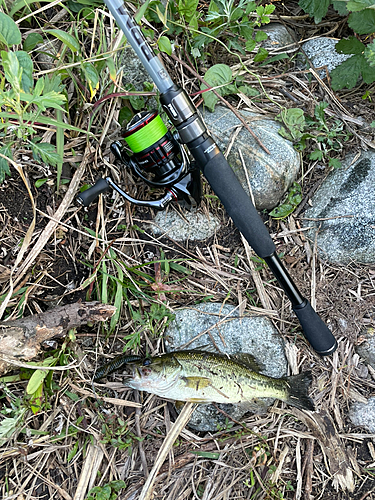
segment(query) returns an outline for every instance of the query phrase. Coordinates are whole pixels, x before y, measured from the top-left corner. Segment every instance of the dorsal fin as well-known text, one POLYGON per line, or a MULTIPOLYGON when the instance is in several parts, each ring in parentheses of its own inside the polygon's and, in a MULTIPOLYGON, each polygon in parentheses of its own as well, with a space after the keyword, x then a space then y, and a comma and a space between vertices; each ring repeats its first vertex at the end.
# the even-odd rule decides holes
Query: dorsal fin
POLYGON ((248 353, 238 353, 236 354, 232 354, 231 353, 230 358, 244 365, 253 371, 258 372, 262 371, 265 368, 263 364, 252 355, 248 353))

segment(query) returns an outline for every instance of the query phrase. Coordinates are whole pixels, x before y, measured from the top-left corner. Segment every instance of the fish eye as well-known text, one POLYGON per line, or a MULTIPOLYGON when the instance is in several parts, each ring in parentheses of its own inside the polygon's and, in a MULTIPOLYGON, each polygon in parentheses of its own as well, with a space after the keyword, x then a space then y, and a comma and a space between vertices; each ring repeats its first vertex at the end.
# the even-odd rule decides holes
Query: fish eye
POLYGON ((143 366, 149 366, 151 363, 151 359, 145 359, 143 363, 143 366))

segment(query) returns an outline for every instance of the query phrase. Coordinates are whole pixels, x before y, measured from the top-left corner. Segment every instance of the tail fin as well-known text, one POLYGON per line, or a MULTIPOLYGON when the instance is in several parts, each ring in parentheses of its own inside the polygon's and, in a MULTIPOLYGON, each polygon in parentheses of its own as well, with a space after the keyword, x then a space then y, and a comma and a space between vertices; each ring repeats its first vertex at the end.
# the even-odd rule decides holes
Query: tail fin
POLYGON ((289 386, 289 394, 288 398, 285 402, 300 409, 302 409, 314 411, 314 404, 312 400, 308 395, 307 391, 310 384, 312 380, 312 375, 310 371, 303 373, 285 378, 289 386))

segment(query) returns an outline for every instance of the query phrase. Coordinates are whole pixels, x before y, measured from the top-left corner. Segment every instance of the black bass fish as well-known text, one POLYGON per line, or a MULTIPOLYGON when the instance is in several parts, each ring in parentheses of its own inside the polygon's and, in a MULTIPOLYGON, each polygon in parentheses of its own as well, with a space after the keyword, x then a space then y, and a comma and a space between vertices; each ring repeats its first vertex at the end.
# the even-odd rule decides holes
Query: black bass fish
POLYGON ((256 398, 274 398, 301 409, 314 410, 314 405, 307 393, 307 389, 311 382, 312 378, 311 372, 305 372, 294 376, 278 378, 269 377, 256 372, 251 367, 252 356, 244 354, 232 356, 196 350, 186 350, 173 352, 128 363, 127 367, 131 370, 131 374, 125 377, 125 385, 131 388, 155 394, 162 398, 199 403, 218 403, 245 404, 256 398))

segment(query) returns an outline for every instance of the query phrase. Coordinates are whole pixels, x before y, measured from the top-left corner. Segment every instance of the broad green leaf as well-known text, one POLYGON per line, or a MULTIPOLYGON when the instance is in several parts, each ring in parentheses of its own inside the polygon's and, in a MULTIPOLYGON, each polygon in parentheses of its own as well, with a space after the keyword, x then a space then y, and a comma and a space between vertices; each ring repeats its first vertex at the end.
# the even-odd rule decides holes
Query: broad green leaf
POLYGON ((351 89, 355 86, 361 73, 362 67, 362 58, 365 56, 359 55, 354 55, 348 59, 332 70, 330 75, 332 79, 331 83, 333 90, 339 90, 343 88, 351 89))
POLYGON ((256 10, 257 7, 256 2, 252 1, 247 3, 245 14, 248 15, 256 10))
POLYGON ((28 52, 34 49, 36 46, 44 41, 43 37, 38 33, 32 33, 28 35, 23 44, 23 49, 28 52))
MULTIPOLYGON (((31 94, 23 93, 22 96, 22 100, 27 102, 30 104, 36 104, 41 111, 45 111, 49 107, 63 111, 65 110, 59 105, 66 101, 66 97, 62 94, 56 92, 52 91, 39 96, 31 94)), ((39 122, 39 116, 38 119, 39 122)))
POLYGON ((347 9, 353 12, 355 12, 360 11, 364 9, 369 8, 375 9, 375 4, 374 0, 349 0, 347 3, 347 9))
MULTIPOLYGON (((13 18, 15 13, 22 9, 26 6, 37 2, 34 0, 16 0, 12 5, 9 15, 13 18)), ((38 0, 38 2, 42 3, 42 2, 46 3, 50 3, 50 0, 38 0)))
POLYGON ((55 148, 52 144, 46 143, 38 143, 29 141, 32 150, 33 156, 36 161, 41 161, 47 164, 55 166, 55 165, 63 160, 56 152, 55 148))
POLYGON ((126 121, 126 123, 130 121, 133 116, 133 114, 129 108, 125 106, 120 110, 119 114, 118 121, 121 126, 123 126, 123 122, 126 121))
POLYGON ((268 37, 267 33, 261 30, 256 32, 255 40, 256 42, 260 42, 266 40, 268 37))
POLYGON ((186 22, 190 23, 191 19, 193 18, 197 11, 199 0, 179 0, 178 5, 178 12, 185 18, 186 22))
POLYGON ((252 52, 255 49, 256 45, 256 41, 252 39, 251 39, 247 41, 246 42, 245 47, 248 52, 252 52))
POLYGON ((110 482, 109 485, 113 490, 117 492, 121 489, 125 488, 126 487, 126 483, 124 481, 120 480, 114 480, 110 482))
POLYGON ((85 77, 90 89, 91 99, 93 98, 96 92, 99 88, 99 75, 94 65, 90 62, 86 62, 81 65, 85 77))
POLYGON ((35 370, 30 379, 27 386, 26 391, 28 395, 34 394, 43 383, 44 380, 48 374, 48 370, 35 370))
POLYGON ((254 62, 261 62, 265 60, 269 53, 268 52, 265 48, 261 47, 260 47, 257 53, 254 58, 254 62))
POLYGON ((167 53, 168 55, 172 55, 172 48, 171 43, 168 37, 164 36, 161 36, 158 41, 158 46, 160 51, 163 52, 167 53))
POLYGON ((349 27, 355 32, 359 34, 372 34, 375 30, 375 9, 366 9, 359 12, 353 12, 349 15, 348 22, 349 27))
POLYGON ((28 53, 24 51, 16 51, 15 54, 19 62, 20 67, 22 68, 21 85, 24 92, 30 92, 34 85, 33 78, 33 63, 28 53))
POLYGON ((286 126, 279 129, 279 134, 285 138, 293 142, 297 142, 301 139, 303 131, 305 127, 305 118, 303 110, 296 108, 284 109, 274 118, 278 121, 281 122, 286 126))
POLYGON ((375 40, 373 40, 371 44, 368 45, 365 49, 365 50, 364 54, 367 61, 370 66, 373 67, 375 66, 375 40))
POLYGON ((117 74, 116 72, 116 68, 114 62, 113 57, 109 57, 105 60, 109 73, 110 79, 114 82, 116 79, 117 74))
MULTIPOLYGON (((217 64, 208 69, 204 76, 205 81, 212 87, 219 87, 215 89, 217 93, 221 95, 225 95, 226 90, 224 86, 232 81, 232 71, 228 65, 222 64, 217 64)), ((212 113, 219 98, 211 91, 203 92, 203 97, 205 104, 212 113)), ((200 88, 203 90, 209 88, 204 84, 202 83, 200 88)))
MULTIPOLYGON (((0 159, 0 185, 5 179, 5 175, 9 175, 10 177, 11 173, 9 167, 9 162, 3 158, 1 156, 0 159)), ((8 144, 0 148, 0 153, 5 156, 11 159, 13 159, 13 157, 11 147, 11 143, 8 144)))
MULTIPOLYGON (((36 414, 40 411, 42 406, 43 386, 43 381, 32 394, 31 392, 30 406, 33 413, 36 414)), ((48 373, 49 372, 44 372, 47 377, 48 373)))
POLYGON ((21 33, 17 25, 12 18, 0 11, 0 42, 4 43, 8 47, 13 45, 17 45, 21 43, 21 33))
POLYGON ((64 31, 56 29, 51 29, 53 30, 46 30, 46 33, 50 34, 55 37, 57 38, 70 48, 74 53, 76 52, 80 53, 80 45, 76 38, 73 36, 69 34, 64 31))
POLYGON ((361 70, 363 80, 366 84, 370 84, 374 82, 375 80, 375 65, 369 65, 368 61, 364 55, 360 56, 357 57, 361 57, 362 71, 361 70))
POLYGON ((316 24, 320 23, 322 19, 327 13, 330 2, 330 0, 300 0, 299 5, 305 12, 314 17, 314 20, 316 24))
POLYGON ((335 46, 336 52, 337 52, 341 54, 360 54, 363 52, 365 47, 363 43, 359 41, 356 37, 352 36, 347 39, 343 39, 338 42, 335 46))
POLYGON ((314 160, 314 161, 317 160, 321 161, 323 158, 323 152, 321 150, 317 149, 315 150, 309 155, 309 159, 314 160))
POLYGON ((140 22, 146 11, 149 5, 150 1, 151 0, 146 0, 141 6, 138 10, 134 16, 134 19, 137 24, 140 24, 140 22))
POLYGON ((347 9, 347 0, 337 0, 332 2, 333 7, 340 15, 345 16, 349 14, 349 12, 347 9))
POLYGON ((14 52, 1 51, 1 57, 4 70, 5 78, 9 82, 11 86, 13 91, 18 95, 21 91, 21 85, 22 71, 17 57, 14 52))

